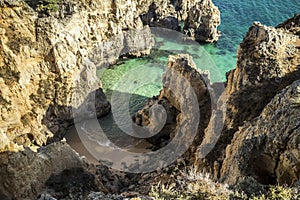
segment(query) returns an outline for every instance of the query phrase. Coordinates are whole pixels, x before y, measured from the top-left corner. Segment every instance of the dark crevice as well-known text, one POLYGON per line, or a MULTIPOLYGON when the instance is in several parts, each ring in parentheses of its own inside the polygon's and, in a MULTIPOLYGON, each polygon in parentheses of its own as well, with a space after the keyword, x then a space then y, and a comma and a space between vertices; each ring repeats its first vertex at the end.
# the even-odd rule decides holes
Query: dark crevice
MULTIPOLYGON (((297 130, 300 129, 300 122, 295 128, 291 129, 288 133, 289 136, 285 139, 284 144, 284 146, 282 148, 278 147, 279 151, 275 160, 275 164, 274 171, 275 176, 276 176, 276 172, 278 168, 281 154, 287 149, 290 139, 296 135, 297 134, 297 130)), ((277 176, 276 179, 278 180, 277 176)))

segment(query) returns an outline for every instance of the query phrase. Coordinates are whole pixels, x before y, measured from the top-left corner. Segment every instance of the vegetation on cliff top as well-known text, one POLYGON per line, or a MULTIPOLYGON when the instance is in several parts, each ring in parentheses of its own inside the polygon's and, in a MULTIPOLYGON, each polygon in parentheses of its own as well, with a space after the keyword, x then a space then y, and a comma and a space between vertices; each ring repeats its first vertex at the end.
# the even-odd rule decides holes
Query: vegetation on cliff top
POLYGON ((197 199, 202 200, 202 199, 221 200, 293 200, 300 199, 300 189, 297 184, 293 187, 282 186, 278 185, 263 185, 257 182, 254 178, 250 177, 246 177, 238 182, 239 183, 232 187, 225 184, 216 182, 212 180, 208 174, 199 173, 195 169, 191 168, 191 169, 181 173, 181 175, 176 174, 175 182, 169 182, 163 184, 160 182, 152 187, 149 195, 157 200, 166 200, 170 199, 179 200, 193 200, 197 199))

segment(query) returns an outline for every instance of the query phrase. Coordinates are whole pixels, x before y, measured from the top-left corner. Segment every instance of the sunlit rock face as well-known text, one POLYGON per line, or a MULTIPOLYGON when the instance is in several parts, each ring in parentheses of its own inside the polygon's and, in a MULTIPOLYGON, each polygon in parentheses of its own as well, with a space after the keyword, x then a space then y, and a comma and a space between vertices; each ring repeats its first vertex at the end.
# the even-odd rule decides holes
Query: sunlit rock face
POLYGON ((219 9, 215 6, 211 0, 201 0, 196 2, 194 6, 190 8, 189 12, 188 10, 188 15, 185 21, 184 29, 183 31, 191 37, 200 42, 215 42, 219 39, 220 33, 217 29, 221 22, 220 13, 219 9))
POLYGON ((84 117, 96 115, 101 116, 109 112, 110 106, 101 90, 101 84, 96 75, 96 69, 114 63, 122 55, 138 56, 148 53, 154 43, 149 28, 144 27, 139 17, 140 13, 136 2, 120 1, 93 1, 93 3, 84 1, 66 1, 60 6, 58 11, 50 15, 41 14, 36 12, 23 1, 0 1, 1 14, 0 39, 1 94, 0 132, 1 136, 0 151, 23 149, 24 146, 43 145, 52 134, 58 132, 63 121, 72 119, 72 108, 78 108, 82 103, 94 105, 97 109, 86 110, 78 113, 84 117), (74 101, 74 91, 77 94, 74 101))
POLYGON ((191 56, 184 54, 178 54, 180 55, 169 56, 168 68, 162 79, 163 87, 159 95, 149 100, 142 110, 137 112, 133 118, 136 124, 148 129, 152 130, 164 123, 162 128, 155 136, 147 138, 147 140, 154 145, 154 149, 162 147, 169 144, 175 140, 177 145, 185 145, 186 152, 183 156, 187 163, 193 163, 195 159, 195 155, 194 154, 197 148, 201 144, 204 134, 204 130, 207 126, 211 115, 211 96, 210 85, 207 74, 197 69, 193 61, 191 56), (163 113, 163 109, 166 116, 166 120, 162 120, 159 115, 163 113), (155 109, 160 105, 160 109, 155 109))
MULTIPOLYGON (((29 0, 23 1, 19 0, 13 1, 0 0, 1 15, 0 38, 1 45, 0 54, 1 79, 0 77, 1 92, 0 135, 1 133, 0 151, 11 150, 21 150, 24 146, 41 145, 45 144, 48 138, 64 129, 72 119, 72 108, 76 108, 76 117, 80 118, 105 115, 110 109, 110 105, 102 94, 101 84, 96 75, 96 69, 114 64, 120 56, 141 56, 149 53, 154 41, 150 29, 147 25, 154 25, 143 18, 153 11, 158 17, 156 21, 158 26, 174 29, 180 21, 185 20, 193 6, 202 3, 197 1, 138 1, 134 0, 74 1, 67 0, 59 3, 57 9, 38 11, 39 2, 29 0), (81 110, 81 104, 88 105, 95 105, 96 109, 81 110), (155 11, 151 10, 154 4, 158 7, 155 11)), ((153 22, 152 16, 147 17, 153 22)))
POLYGON ((151 26, 171 29, 181 31, 188 36, 193 39, 200 42, 216 42, 218 39, 220 34, 218 30, 218 26, 220 25, 220 13, 219 8, 215 6, 211 0, 152 0, 150 5, 147 13, 141 15, 141 18, 144 24, 151 26), (185 24, 182 31, 180 23, 185 24))

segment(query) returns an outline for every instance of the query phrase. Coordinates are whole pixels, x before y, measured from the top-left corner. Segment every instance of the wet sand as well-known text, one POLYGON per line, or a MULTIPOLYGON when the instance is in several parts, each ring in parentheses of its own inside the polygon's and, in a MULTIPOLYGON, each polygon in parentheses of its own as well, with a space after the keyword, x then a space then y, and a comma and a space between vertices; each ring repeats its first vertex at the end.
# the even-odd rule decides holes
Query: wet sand
MULTIPOLYGON (((84 137, 82 133, 81 132, 79 137, 78 129, 78 125, 77 125, 77 130, 75 126, 70 127, 65 136, 67 142, 74 150, 78 152, 80 156, 84 156, 89 163, 92 163, 96 165, 100 164, 100 162, 89 152, 93 150, 93 154, 97 153, 109 155, 111 153, 114 157, 113 159, 121 160, 125 158, 123 157, 121 153, 120 155, 113 153, 112 148, 111 146, 116 146, 112 144, 110 147, 109 143, 108 146, 104 145, 101 145, 95 141, 92 140, 88 137, 84 137), (85 145, 89 145, 88 147, 85 145)), ((144 140, 136 139, 132 139, 129 144, 126 145, 126 147, 120 147, 124 150, 129 152, 138 153, 144 153, 152 151, 150 150, 152 146, 151 144, 144 140)), ((120 140, 122 140, 122 137, 120 137, 120 140)))

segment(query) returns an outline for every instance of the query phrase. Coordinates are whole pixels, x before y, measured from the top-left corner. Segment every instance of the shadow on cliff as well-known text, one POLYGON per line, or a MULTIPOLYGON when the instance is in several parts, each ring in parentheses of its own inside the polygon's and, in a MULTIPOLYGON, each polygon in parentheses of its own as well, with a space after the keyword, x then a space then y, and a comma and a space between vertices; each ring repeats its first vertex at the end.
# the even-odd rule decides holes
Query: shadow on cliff
MULTIPOLYGON (((243 126, 245 122, 249 122, 260 115, 263 110, 270 101, 279 93, 286 87, 290 85, 295 81, 300 79, 300 70, 297 70, 291 73, 290 73, 285 76, 280 78, 278 77, 266 80, 259 86, 255 85, 248 86, 236 91, 232 93, 227 95, 227 113, 225 121, 225 125, 217 143, 212 151, 200 162, 200 166, 204 169, 212 172, 214 168, 214 163, 217 161, 220 165, 219 169, 221 169, 223 162, 225 158, 225 150, 228 145, 230 145, 235 134, 239 129, 239 127, 243 126), (237 113, 234 111, 236 110, 240 111, 237 113)), ((263 184, 277 184, 275 172, 268 173, 262 170, 262 166, 268 166, 267 160, 261 160, 258 162, 253 160, 252 163, 246 163, 249 165, 247 175, 255 177, 257 181, 263 184)), ((223 177, 219 177, 219 173, 217 178, 225 178, 223 177)), ((229 173, 227 176, 231 176, 229 173)), ((298 64, 298 68, 300 67, 298 64)))

